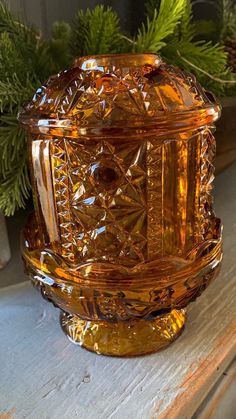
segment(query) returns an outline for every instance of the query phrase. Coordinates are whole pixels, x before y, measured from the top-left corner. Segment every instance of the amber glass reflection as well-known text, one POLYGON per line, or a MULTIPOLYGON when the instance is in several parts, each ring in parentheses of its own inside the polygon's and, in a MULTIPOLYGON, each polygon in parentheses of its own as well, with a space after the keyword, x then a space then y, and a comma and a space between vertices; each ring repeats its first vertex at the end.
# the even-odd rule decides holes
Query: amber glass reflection
POLYGON ((74 68, 67 70, 52 78, 37 91, 32 101, 18 118, 29 127, 29 144, 35 211, 25 228, 23 254, 27 270, 35 285, 41 289, 43 295, 62 309, 61 322, 62 328, 71 340, 99 353, 115 355, 135 355, 155 351, 167 345, 181 333, 185 319, 184 308, 200 294, 216 274, 221 258, 221 233, 220 220, 213 214, 211 193, 214 169, 215 140, 212 131, 212 125, 219 115, 219 107, 212 96, 201 88, 192 75, 165 64, 155 54, 88 57, 76 60, 74 68))

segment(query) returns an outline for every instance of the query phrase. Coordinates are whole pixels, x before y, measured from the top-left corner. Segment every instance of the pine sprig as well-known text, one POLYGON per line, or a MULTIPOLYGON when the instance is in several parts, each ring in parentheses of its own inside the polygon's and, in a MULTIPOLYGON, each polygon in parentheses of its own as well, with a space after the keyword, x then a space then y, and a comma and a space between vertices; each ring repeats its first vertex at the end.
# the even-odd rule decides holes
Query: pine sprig
POLYGON ((68 23, 64 22, 54 22, 52 29, 52 36, 49 42, 49 52, 55 64, 55 69, 58 73, 62 69, 67 67, 71 65, 72 59, 71 53, 69 45, 71 38, 72 31, 71 27, 68 23))
POLYGON ((28 198, 30 189, 30 184, 27 163, 27 151, 25 133, 18 123, 15 116, 11 115, 8 115, 0 117, 0 153, 1 157, 0 164, 0 209, 6 216, 13 215, 16 209, 24 207, 26 198, 28 198))
POLYGON ((85 50, 86 40, 88 35, 88 31, 90 19, 90 11, 85 12, 81 10, 79 10, 76 15, 74 20, 72 24, 72 29, 70 42, 70 46, 71 52, 74 57, 78 57, 83 55, 83 53, 85 50))
POLYGON ((56 71, 57 67, 50 52, 49 44, 42 38, 41 34, 32 27, 24 24, 17 18, 13 16, 5 5, 0 0, 0 35, 8 36, 11 42, 13 50, 17 51, 18 55, 23 62, 24 66, 23 74, 28 73, 37 86, 40 80, 44 80, 52 72, 56 71))
POLYGON ((148 15, 146 24, 143 23, 141 27, 138 32, 137 39, 135 47, 135 51, 140 52, 144 51, 147 52, 156 52, 166 45, 165 39, 174 32, 182 17, 185 9, 186 4, 186 0, 162 0, 160 5, 159 14, 155 8, 152 20, 148 15))
POLYGON ((77 15, 72 29, 71 48, 74 56, 96 54, 115 53, 119 49, 120 39, 120 34, 119 19, 116 13, 110 7, 106 7, 102 5, 97 5, 92 11, 88 9, 85 11, 80 10, 77 15))
POLYGON ((26 138, 24 130, 19 126, 16 116, 19 108, 25 102, 29 101, 36 88, 42 84, 44 80, 58 68, 57 64, 50 49, 49 43, 43 40, 38 32, 23 23, 12 15, 8 9, 0 1, 0 211, 7 215, 13 215, 17 209, 24 206, 30 192, 30 185, 28 172, 26 138))
POLYGON ((38 54, 37 54, 40 42, 40 38, 36 31, 32 28, 28 27, 19 20, 13 17, 7 7, 0 3, 0 33, 8 37, 11 43, 13 51, 17 51, 19 57, 24 57, 24 68, 23 75, 27 70, 31 75, 31 77, 36 79, 35 69, 36 69, 38 61, 38 54))
POLYGON ((234 1, 232 0, 217 0, 215 4, 220 25, 221 31, 220 29, 219 36, 220 40, 224 40, 227 37, 231 37, 236 40, 236 5, 234 1))
POLYGON ((10 216, 14 215, 15 211, 20 208, 25 208, 25 201, 29 198, 30 184, 27 165, 27 155, 25 151, 19 156, 19 158, 12 166, 13 170, 9 171, 9 176, 5 179, 1 179, 0 190, 0 206, 1 210, 6 216, 10 216))
MULTIPOLYGON (((173 60, 174 56, 174 61, 178 66, 183 66, 183 62, 180 56, 181 56, 192 62, 197 65, 204 70, 211 71, 212 74, 220 74, 225 71, 227 55, 224 50, 222 46, 218 44, 213 45, 211 42, 205 42, 201 41, 195 42, 187 42, 181 39, 176 41, 164 48, 162 52, 164 57, 169 61, 173 60)), ((190 70, 189 66, 187 69, 190 70)))
POLYGON ((13 73, 11 78, 6 79, 6 81, 0 81, 0 112, 4 112, 6 110, 12 113, 16 106, 18 106, 26 101, 34 93, 34 88, 31 83, 28 77, 26 79, 24 84, 21 83, 16 73, 13 73))
POLYGON ((7 32, 3 32, 0 36, 0 80, 6 80, 18 69, 21 76, 21 78, 23 81, 25 69, 24 64, 22 57, 10 38, 9 34, 7 32))
POLYGON ((190 0, 186 0, 183 10, 183 13, 178 27, 179 31, 179 37, 183 40, 189 42, 191 42, 196 32, 196 26, 197 26, 193 21, 192 6, 190 0))
POLYGON ((1 2, 0 5, 0 34, 5 32, 9 34, 11 38, 18 47, 22 51, 28 50, 28 52, 32 52, 36 45, 39 40, 39 36, 36 31, 32 28, 25 25, 18 19, 14 18, 9 9, 1 2))
POLYGON ((149 0, 145 3, 146 15, 151 19, 153 19, 154 13, 156 8, 157 13, 159 13, 160 3, 161 5, 161 0, 149 0))

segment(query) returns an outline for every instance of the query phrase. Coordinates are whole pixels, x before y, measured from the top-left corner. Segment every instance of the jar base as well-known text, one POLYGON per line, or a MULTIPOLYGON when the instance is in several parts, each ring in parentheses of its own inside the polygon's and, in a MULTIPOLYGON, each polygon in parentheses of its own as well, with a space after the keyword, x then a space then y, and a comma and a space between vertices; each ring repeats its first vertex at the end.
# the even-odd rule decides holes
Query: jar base
POLYGON ((62 311, 60 317, 61 326, 64 332, 72 342, 78 344, 83 347, 98 354, 114 356, 136 356, 156 352, 166 347, 178 337, 183 330, 186 318, 185 310, 173 310, 169 313, 159 317, 154 320, 150 321, 139 319, 126 322, 119 322, 115 323, 104 321, 89 321, 83 320, 78 317, 62 311))

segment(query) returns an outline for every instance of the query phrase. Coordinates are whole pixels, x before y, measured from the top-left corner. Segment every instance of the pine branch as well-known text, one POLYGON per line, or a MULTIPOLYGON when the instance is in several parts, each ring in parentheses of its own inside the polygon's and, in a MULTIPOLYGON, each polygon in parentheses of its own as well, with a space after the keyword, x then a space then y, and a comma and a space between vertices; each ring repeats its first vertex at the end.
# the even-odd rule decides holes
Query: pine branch
POLYGON ((52 42, 50 43, 42 39, 39 33, 31 27, 24 24, 18 19, 14 17, 6 7, 0 1, 0 113, 0 154, 0 209, 6 215, 12 215, 17 208, 24 207, 30 188, 27 159, 27 151, 25 133, 19 125, 16 119, 16 115, 20 106, 31 98, 33 92, 52 74, 58 71, 60 67, 63 63, 63 59, 68 59, 65 55, 65 46, 66 40, 65 31, 61 36, 54 30, 52 42))
POLYGON ((13 73, 12 76, 5 81, 0 81, 0 112, 9 111, 7 112, 12 112, 15 107, 20 105, 28 99, 30 98, 34 91, 34 88, 31 83, 28 76, 26 74, 26 79, 24 84, 22 84, 15 73, 13 73))
POLYGON ((116 13, 109 7, 106 8, 102 5, 97 5, 91 12, 88 8, 86 11, 79 11, 72 27, 71 48, 74 56, 96 54, 115 53, 119 48, 121 41, 119 22, 119 19, 116 13))
POLYGON ((17 50, 19 55, 24 56, 26 60, 25 65, 28 67, 29 71, 34 68, 34 60, 37 59, 37 50, 40 37, 32 27, 28 27, 17 19, 13 17, 7 7, 0 1, 0 34, 7 33, 12 43, 14 48, 17 50))
POLYGON ((30 51, 38 43, 39 36, 36 32, 32 27, 28 27, 18 19, 13 16, 8 8, 0 1, 0 33, 7 32, 11 37, 17 44, 21 50, 25 51, 25 48, 30 48, 30 51), (22 44, 19 42, 22 41, 22 44))
POLYGON ((4 32, 5 33, 0 34, 0 80, 6 80, 17 70, 21 76, 21 79, 25 79, 24 78, 25 65, 21 56, 10 38, 8 33, 4 32))
POLYGON ((222 28, 220 36, 222 40, 229 36, 233 38, 234 39, 236 39, 236 6, 233 0, 222 0, 222 4, 221 8, 222 12, 222 28))
POLYGON ((115 12, 109 7, 106 9, 102 5, 96 7, 91 13, 90 17, 89 26, 86 39, 85 46, 85 54, 91 54, 112 53, 116 51, 116 47, 119 41, 119 20, 115 12))
POLYGON ((225 71, 227 60, 227 54, 224 50, 222 46, 218 44, 213 45, 211 42, 197 41, 199 42, 186 43, 180 42, 179 45, 180 48, 175 49, 180 51, 182 56, 189 59, 193 62, 197 64, 202 68, 206 70, 211 70, 212 73, 219 74, 225 71))
POLYGON ((28 172, 27 161, 26 142, 24 130, 19 125, 14 115, 0 116, 0 153, 1 157, 0 164, 0 209, 6 216, 13 215, 16 209, 24 207, 26 199, 28 198, 30 189, 30 184, 28 172))
POLYGON ((137 41, 135 51, 140 52, 155 52, 159 51, 162 47, 166 45, 165 39, 170 35, 173 34, 184 13, 186 2, 186 0, 162 0, 160 6, 158 14, 155 8, 152 21, 148 16, 146 24, 142 24, 141 28, 139 29, 137 37, 137 41))
POLYGON ((14 49, 18 52, 18 56, 23 60, 24 64, 23 76, 26 71, 37 86, 39 80, 43 80, 58 69, 50 53, 50 49, 48 43, 43 40, 40 34, 32 26, 28 26, 21 22, 20 20, 13 16, 6 6, 0 1, 0 34, 7 34, 11 42, 14 49))
MULTIPOLYGON (((233 80, 226 65, 227 59, 227 55, 224 50, 223 47, 218 44, 214 45, 210 42, 205 42, 201 41, 195 42, 188 42, 181 40, 176 40, 163 49, 162 54, 166 61, 177 65, 195 74, 197 78, 201 83, 201 84, 207 88, 211 88, 213 92, 219 95, 223 93, 227 88, 228 80, 233 80)), ((231 85, 235 84, 232 81, 231 85)))
POLYGON ((68 23, 64 22, 54 22, 52 29, 52 35, 51 39, 49 43, 49 51, 56 65, 56 70, 58 71, 71 65, 72 58, 70 52, 71 27, 68 23))
POLYGON ((29 196, 30 186, 27 164, 27 155, 24 151, 19 157, 18 161, 14 161, 14 165, 11 166, 14 170, 10 170, 9 175, 6 180, 0 181, 0 211, 6 216, 11 216, 20 208, 25 208, 25 203, 29 196))
POLYGON ((161 2, 161 0, 149 0, 145 3, 146 15, 151 19, 153 19, 155 10, 155 8, 158 14, 159 12, 161 2))
POLYGON ((193 23, 193 21, 192 6, 190 0, 186 0, 184 7, 182 16, 178 27, 179 31, 179 37, 183 40, 190 42, 193 38, 196 32, 196 27, 197 25, 193 23))
POLYGON ((85 50, 86 38, 87 40, 90 19, 91 13, 89 9, 85 12, 81 10, 79 10, 76 15, 75 18, 74 22, 72 24, 72 31, 71 35, 70 46, 72 54, 72 56, 77 57, 82 56, 85 50))
POLYGON ((216 22, 212 20, 199 20, 193 25, 195 26, 194 37, 198 37, 200 36, 205 39, 206 37, 210 39, 214 39, 218 40, 219 38, 219 33, 218 26, 217 22, 216 22))

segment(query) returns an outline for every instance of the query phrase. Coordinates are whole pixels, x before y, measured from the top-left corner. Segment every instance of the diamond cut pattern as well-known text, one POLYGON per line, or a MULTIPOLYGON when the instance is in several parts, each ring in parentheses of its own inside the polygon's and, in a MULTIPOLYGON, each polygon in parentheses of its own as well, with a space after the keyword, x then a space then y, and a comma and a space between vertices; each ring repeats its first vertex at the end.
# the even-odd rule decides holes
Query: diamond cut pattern
MULTIPOLYGON (((59 139, 54 141, 51 147, 52 166, 55 186, 55 196, 57 207, 63 256, 73 261, 92 260, 109 260, 131 265, 147 260, 147 215, 148 205, 153 207, 152 201, 158 198, 160 191, 154 181, 157 166, 160 162, 160 152, 157 159, 153 157, 154 145, 145 141, 128 141, 124 144, 102 141, 79 142, 69 139, 59 139), (148 198, 146 192, 148 182, 150 195, 148 198), (147 206, 147 199, 151 201, 147 206), (150 167, 147 171, 147 163, 150 167)), ((156 246, 160 244, 155 237, 156 246)))
MULTIPOLYGON (((146 141, 139 132, 136 139, 111 139, 103 128, 109 129, 131 120, 137 128, 141 119, 146 128, 153 117, 192 110, 213 104, 192 75, 163 63, 157 66, 153 65, 148 66, 142 65, 130 68, 110 66, 84 71, 78 67, 64 71, 49 81, 36 95, 26 111, 40 109, 40 113, 53 118, 66 118, 81 130, 85 126, 88 134, 91 127, 98 130, 88 137, 84 131, 78 138, 66 138, 54 139, 51 145, 52 168, 55 198, 57 209, 63 256, 74 262, 88 260, 101 260, 118 261, 127 265, 143 262, 163 255, 163 191, 166 187, 163 177, 163 139, 149 137, 146 141)), ((205 238, 211 222, 211 183, 214 177, 212 163, 213 143, 209 133, 203 136, 202 143, 200 201, 200 235, 205 238)), ((168 237, 172 236, 176 243, 174 228, 170 212, 168 237)), ((174 203, 168 207, 171 211, 178 200, 173 196, 175 178, 169 190, 174 203)), ((181 235, 180 241, 185 242, 181 235)))
POLYGON ((214 217, 212 206, 213 202, 212 194, 212 190, 213 186, 212 183, 214 179, 214 170, 213 161, 215 154, 216 147, 215 143, 215 139, 211 131, 207 128, 202 134, 201 143, 201 165, 200 174, 201 178, 200 195, 200 206, 199 210, 200 216, 200 230, 202 239, 206 239, 209 234, 209 238, 213 237, 212 236, 212 232, 214 217))
POLYGON ((68 261, 74 262, 76 254, 76 249, 73 237, 74 225, 71 215, 70 208, 69 181, 67 163, 67 155, 65 145, 65 141, 61 139, 54 142, 51 146, 51 161, 53 177, 54 191, 56 199, 58 221, 59 221, 61 240, 62 254, 68 261))
POLYGON ((82 127, 95 127, 100 126, 109 127, 122 121, 150 121, 150 118, 159 116, 166 112, 180 112, 186 110, 193 110, 204 105, 212 105, 210 100, 191 74, 169 65, 162 63, 159 67, 154 65, 148 68, 144 65, 129 68, 131 69, 113 66, 101 67, 95 70, 88 70, 84 71, 78 67, 63 71, 49 80, 46 85, 39 88, 24 112, 30 116, 37 109, 41 114, 56 118, 66 118, 82 127))

